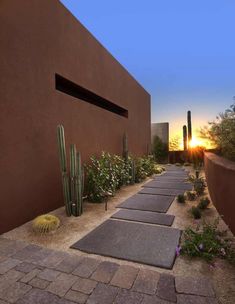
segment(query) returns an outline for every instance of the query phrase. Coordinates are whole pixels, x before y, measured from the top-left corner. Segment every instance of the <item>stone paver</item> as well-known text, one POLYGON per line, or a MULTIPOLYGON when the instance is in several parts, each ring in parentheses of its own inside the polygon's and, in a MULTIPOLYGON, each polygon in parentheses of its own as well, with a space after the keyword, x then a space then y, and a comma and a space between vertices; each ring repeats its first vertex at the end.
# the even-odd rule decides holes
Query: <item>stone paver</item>
POLYGON ((88 295, 86 295, 77 291, 71 290, 70 290, 66 293, 65 298, 66 299, 67 299, 77 303, 82 304, 86 303, 86 301, 88 297, 88 295))
POLYGON ((207 297, 197 296, 193 295, 189 295, 179 294, 181 295, 177 295, 177 304, 218 304, 217 300, 215 298, 207 297))
POLYGON ((139 293, 130 291, 125 289, 121 290, 120 291, 115 299, 114 303, 117 304, 140 304, 143 298, 143 295, 139 293))
POLYGON ((27 283, 33 279, 35 277, 42 271, 38 269, 35 269, 25 275, 21 280, 21 282, 26 283, 27 283))
POLYGON ((155 294, 157 287, 158 282, 160 277, 160 275, 158 272, 147 270, 141 269, 139 272, 137 277, 135 281, 132 289, 135 291, 144 293, 149 294, 155 294))
POLYGON ((97 282, 89 279, 81 278, 78 277, 78 279, 74 285, 73 284, 72 289, 89 295, 89 293, 90 295, 96 286, 97 284, 97 282))
POLYGON ((37 275, 38 278, 49 281, 54 281, 61 273, 61 272, 51 269, 46 269, 42 271, 37 275))
POLYGON ((4 238, 0 238, 0 255, 4 256, 9 257, 13 255, 18 251, 22 249, 28 245, 28 244, 22 241, 17 240, 19 241, 9 240, 4 238))
POLYGON ((15 269, 15 270, 20 271, 26 273, 28 273, 35 269, 37 266, 33 264, 25 262, 22 262, 22 263, 16 266, 15 269))
POLYGON ((104 283, 109 283, 118 269, 119 267, 119 265, 115 263, 105 261, 100 264, 92 275, 91 278, 94 280, 104 283))
POLYGON ((139 269, 131 266, 125 265, 121 265, 117 271, 112 279, 110 284, 121 288, 130 289, 132 286, 136 278, 139 271, 139 269))
POLYGON ((100 263, 101 262, 95 259, 86 257, 81 260, 79 265, 73 272, 73 274, 77 275, 84 278, 89 278, 92 274, 97 268, 100 263))
POLYGON ((212 297, 216 295, 215 294, 211 282, 207 279, 203 277, 176 277, 175 280, 176 289, 177 293, 191 294, 194 295, 208 296, 212 297))
POLYGON ((212 285, 209 279, 204 277, 175 277, 164 273, 160 274, 156 271, 125 265, 121 265, 107 261, 102 262, 94 258, 87 257, 83 258, 78 257, 62 252, 47 249, 45 250, 39 246, 17 243, 16 250, 13 249, 14 245, 14 241, 8 241, 0 237, 0 251, 5 252, 7 256, 0 256, 0 304, 7 304, 11 303, 22 304, 139 304, 171 304, 176 303, 177 298, 177 304, 218 304, 212 285))
MULTIPOLYGON (((145 295, 143 301, 142 300, 141 304, 172 304, 172 302, 166 301, 162 299, 157 297, 158 296, 153 296, 145 295)), ((184 304, 188 304, 186 301, 184 304)))
POLYGON ((174 276, 167 274, 161 274, 160 277, 157 288, 157 293, 158 297, 163 298, 161 299, 167 300, 172 302, 176 302, 177 300, 175 289, 175 280, 174 276))
POLYGON ((16 259, 11 258, 7 258, 9 259, 3 261, 3 262, 0 263, 0 274, 4 274, 5 273, 11 269, 12 269, 17 265, 22 262, 16 259))
POLYGON ((10 303, 14 303, 30 290, 32 287, 29 285, 19 282, 15 282, 15 283, 11 285, 7 288, 3 290, 0 291, 0 298, 10 303))
POLYGON ((81 262, 81 258, 76 256, 71 256, 67 257, 56 266, 55 269, 62 272, 69 273, 73 272, 77 267, 80 263, 81 262))
POLYGON ((87 304, 112 304, 118 292, 118 289, 119 288, 108 285, 102 284, 104 283, 99 283, 87 301, 87 304))
POLYGON ((35 278, 33 279, 28 283, 32 286, 36 288, 42 289, 46 289, 50 283, 50 282, 39 278, 35 278))
POLYGON ((50 284, 47 288, 47 292, 48 291, 57 295, 61 297, 64 296, 76 281, 77 279, 77 277, 70 274, 61 273, 56 279, 55 281, 50 284))
POLYGON ((35 289, 33 289, 27 293, 23 298, 18 301, 17 300, 17 304, 59 304, 60 302, 60 298, 55 295, 43 290, 35 289))
POLYGON ((37 245, 31 245, 31 244, 25 247, 21 250, 20 250, 15 254, 12 256, 15 260, 16 259, 24 261, 27 261, 37 252, 41 250, 41 247, 37 245))
POLYGON ((69 254, 65 252, 55 251, 52 250, 50 255, 49 255, 43 259, 36 262, 34 262, 38 264, 36 265, 40 265, 44 267, 54 268, 60 263, 67 257, 69 256, 69 254))

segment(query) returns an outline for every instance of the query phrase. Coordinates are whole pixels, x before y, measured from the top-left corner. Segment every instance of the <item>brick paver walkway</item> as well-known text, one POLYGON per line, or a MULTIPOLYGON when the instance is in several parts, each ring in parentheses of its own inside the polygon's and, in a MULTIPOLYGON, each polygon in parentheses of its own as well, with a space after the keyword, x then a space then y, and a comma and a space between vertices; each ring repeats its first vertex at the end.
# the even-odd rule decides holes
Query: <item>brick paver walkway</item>
POLYGON ((162 274, 152 270, 124 265, 107 261, 100 261, 96 259, 88 257, 81 257, 64 252, 52 250, 20 241, 13 241, 0 237, 0 304, 12 303, 23 304, 73 304, 77 303, 96 304, 168 304, 172 303, 185 304, 214 304, 218 303, 212 286, 208 279, 191 277, 177 277, 167 274, 162 274))

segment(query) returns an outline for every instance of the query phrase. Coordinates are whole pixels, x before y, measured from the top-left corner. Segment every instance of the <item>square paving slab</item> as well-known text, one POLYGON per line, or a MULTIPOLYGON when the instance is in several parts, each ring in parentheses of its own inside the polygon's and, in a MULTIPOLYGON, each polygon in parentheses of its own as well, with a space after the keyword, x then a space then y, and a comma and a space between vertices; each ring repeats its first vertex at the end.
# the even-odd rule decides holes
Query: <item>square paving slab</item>
POLYGON ((157 188, 170 189, 175 189, 192 190, 192 184, 181 182, 169 182, 153 180, 143 185, 143 187, 157 188))
POLYGON ((169 269, 173 267, 175 256, 175 249, 179 242, 181 233, 179 229, 164 227, 147 225, 147 224, 128 222, 113 220, 107 220, 83 238, 74 244, 72 248, 84 251, 90 253, 122 259, 169 269))
POLYGON ((173 222, 175 216, 162 213, 138 210, 131 210, 125 209, 127 210, 122 209, 124 210, 120 210, 112 216, 112 218, 126 220, 132 221, 139 222, 154 224, 169 226, 171 226, 173 222))
POLYGON ((166 213, 174 199, 175 198, 171 196, 155 195, 147 195, 137 194, 129 198, 119 205, 116 207, 119 208, 130 209, 148 211, 166 213))
POLYGON ((154 176, 154 178, 153 176, 154 180, 160 181, 171 182, 186 182, 187 180, 187 178, 186 177, 182 177, 178 176, 180 177, 175 176, 177 177, 173 176, 154 176))
POLYGON ((185 190, 177 189, 170 189, 156 188, 144 187, 137 193, 142 194, 150 194, 158 196, 169 196, 174 198, 176 196, 180 194, 184 194, 185 190))

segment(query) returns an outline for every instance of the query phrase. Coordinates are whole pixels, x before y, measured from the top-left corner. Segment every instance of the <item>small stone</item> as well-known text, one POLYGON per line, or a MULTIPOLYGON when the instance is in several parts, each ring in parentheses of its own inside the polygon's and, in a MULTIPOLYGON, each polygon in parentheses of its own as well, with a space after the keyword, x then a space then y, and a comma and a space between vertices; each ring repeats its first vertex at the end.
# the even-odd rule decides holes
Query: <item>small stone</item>
POLYGON ((25 275, 21 280, 21 282, 26 283, 27 283, 33 279, 35 277, 42 271, 38 269, 35 269, 25 275))
POLYGON ((117 304, 140 304, 143 298, 143 295, 139 293, 130 291, 124 289, 120 291, 117 296, 114 303, 117 304))
POLYGON ((61 275, 61 272, 51 269, 46 269, 44 270, 37 275, 37 277, 42 279, 45 280, 50 281, 54 281, 59 275, 60 273, 61 275))
POLYGON ((10 258, 9 258, 0 263, 0 274, 4 274, 5 273, 16 266, 22 262, 16 259, 10 258))
POLYGON ((98 282, 88 279, 82 278, 78 278, 77 282, 72 286, 72 289, 86 294, 91 294, 95 287, 96 287, 97 283, 98 282))
POLYGON ((39 278, 35 278, 33 279, 28 283, 32 286, 36 288, 43 289, 47 288, 50 283, 50 282, 47 281, 39 278))
POLYGON ((158 282, 160 277, 160 275, 158 272, 154 271, 141 269, 139 272, 137 277, 135 281, 132 289, 135 291, 144 293, 149 294, 155 294, 157 287, 158 282))
POLYGON ((74 275, 77 275, 84 278, 89 278, 92 274, 97 268, 100 263, 101 262, 97 260, 92 258, 86 257, 81 260, 79 265, 73 272, 74 275))
POLYGON ((121 288, 130 289, 132 286, 136 278, 139 271, 139 269, 131 266, 125 265, 121 265, 117 271, 112 279, 110 284, 121 288))
POLYGON ((77 277, 70 274, 61 273, 56 279, 55 281, 50 284, 47 288, 48 291, 57 295, 61 297, 65 295, 67 292, 77 280, 77 277))
POLYGON ((212 284, 211 283, 207 278, 201 277, 176 277, 175 279, 176 289, 177 293, 181 293, 188 294, 205 296, 214 297, 215 295, 212 284))
POLYGON ((100 264, 99 265, 95 271, 92 275, 91 278, 94 280, 104 283, 109 283, 110 281, 113 277, 116 271, 118 270, 119 266, 118 264, 105 261, 100 264))
POLYGON ((119 288, 108 285, 102 284, 104 283, 99 283, 87 301, 87 304, 112 304, 118 292, 118 289, 119 288))
POLYGON ((70 290, 66 293, 65 298, 67 299, 80 304, 84 304, 86 301, 88 297, 88 296, 84 294, 73 290, 70 290))
POLYGON ((167 274, 161 274, 160 277, 157 288, 157 295, 161 298, 172 302, 176 302, 177 300, 175 289, 175 281, 174 276, 167 274))

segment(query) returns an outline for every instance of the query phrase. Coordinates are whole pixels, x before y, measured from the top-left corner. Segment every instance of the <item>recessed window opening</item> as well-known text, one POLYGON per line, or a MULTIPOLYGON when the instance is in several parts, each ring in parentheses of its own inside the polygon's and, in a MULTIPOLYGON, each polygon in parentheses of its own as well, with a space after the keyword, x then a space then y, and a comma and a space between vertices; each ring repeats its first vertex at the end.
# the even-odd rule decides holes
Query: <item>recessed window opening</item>
POLYGON ((124 117, 128 118, 128 110, 119 106, 116 104, 106 99, 75 83, 57 74, 55 74, 55 84, 56 90, 57 90, 74 97, 99 107, 116 114, 124 117))

